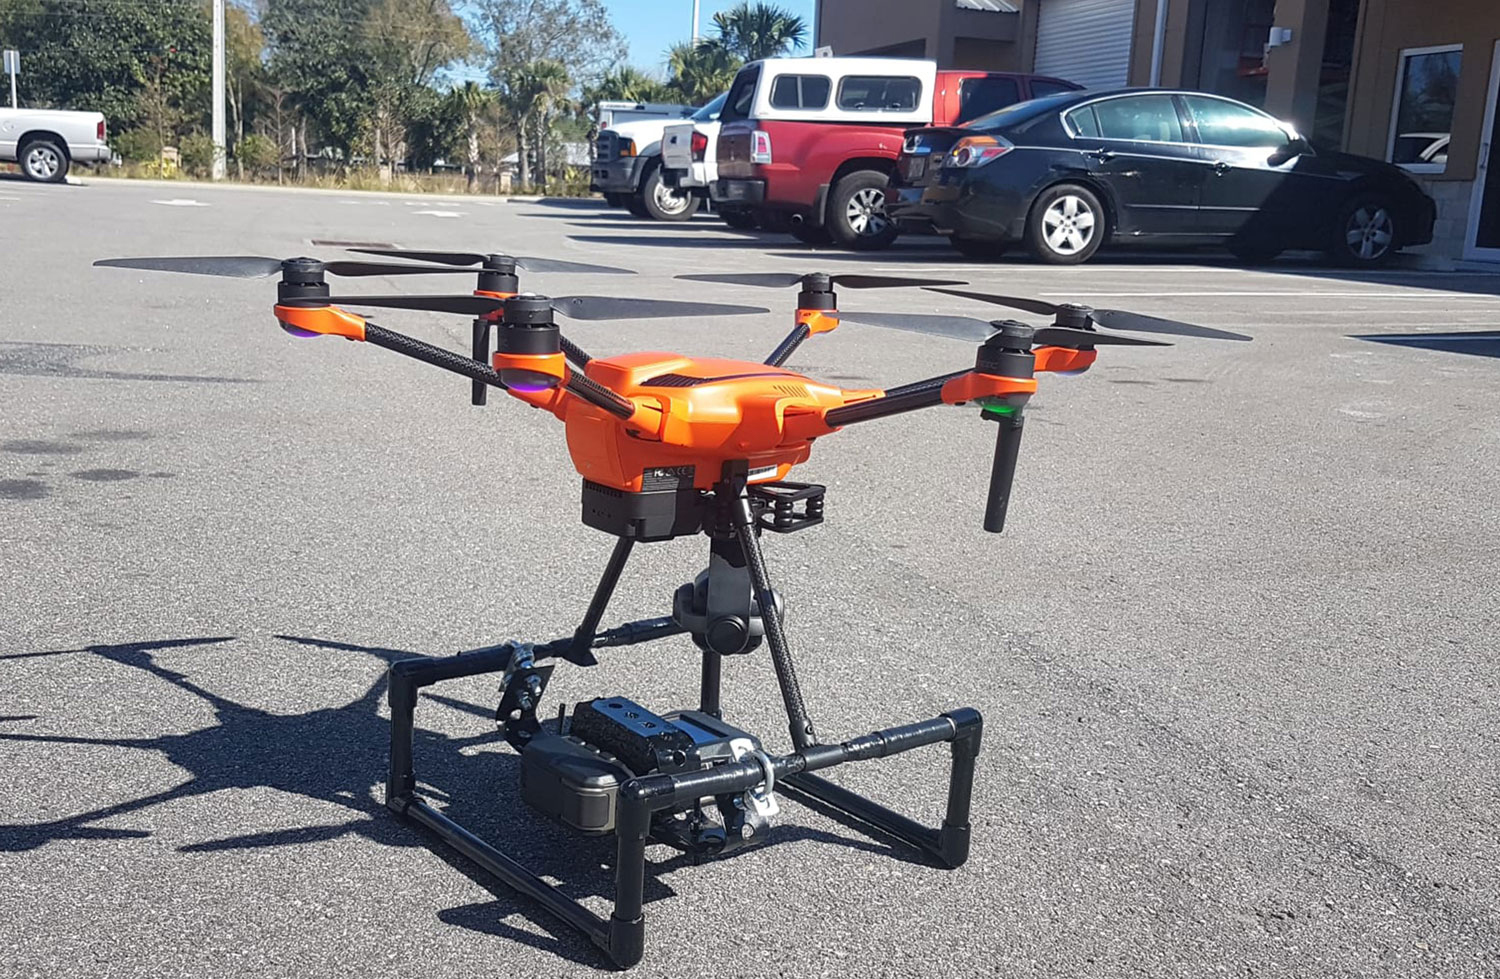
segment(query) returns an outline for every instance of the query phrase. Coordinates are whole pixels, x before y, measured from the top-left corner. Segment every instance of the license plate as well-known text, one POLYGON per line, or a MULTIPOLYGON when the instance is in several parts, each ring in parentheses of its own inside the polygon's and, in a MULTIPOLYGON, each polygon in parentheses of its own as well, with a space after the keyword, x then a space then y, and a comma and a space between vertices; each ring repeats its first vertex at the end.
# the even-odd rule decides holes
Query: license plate
POLYGON ((911 181, 920 181, 925 175, 927 167, 927 157, 909 157, 906 162, 907 178, 911 181))
POLYGON ((726 183, 723 189, 723 193, 724 199, 733 200, 739 200, 746 199, 749 195, 749 186, 747 182, 734 181, 726 183))

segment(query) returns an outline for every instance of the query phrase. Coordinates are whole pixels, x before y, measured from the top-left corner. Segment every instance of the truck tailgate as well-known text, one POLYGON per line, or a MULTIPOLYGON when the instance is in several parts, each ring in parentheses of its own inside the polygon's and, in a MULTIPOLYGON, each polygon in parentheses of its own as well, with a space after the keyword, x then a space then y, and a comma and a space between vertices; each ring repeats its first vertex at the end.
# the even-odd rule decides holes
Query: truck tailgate
POLYGON ((738 120, 724 124, 721 129, 717 143, 716 154, 718 173, 721 178, 749 178, 755 175, 751 159, 751 135, 755 127, 754 122, 738 120))
POLYGON ((689 170, 692 164, 691 145, 694 126, 690 124, 668 126, 663 133, 661 145, 662 164, 665 168, 679 170, 689 170))

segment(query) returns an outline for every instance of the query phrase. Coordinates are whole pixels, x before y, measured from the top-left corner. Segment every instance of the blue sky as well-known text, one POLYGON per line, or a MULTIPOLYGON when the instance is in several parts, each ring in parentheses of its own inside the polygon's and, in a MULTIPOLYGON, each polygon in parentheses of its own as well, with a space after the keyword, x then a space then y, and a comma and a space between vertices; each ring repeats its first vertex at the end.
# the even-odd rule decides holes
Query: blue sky
MULTIPOLYGON (((629 46, 628 60, 633 66, 660 75, 664 73, 664 54, 672 44, 689 39, 691 34, 692 0, 603 0, 616 28, 625 38, 629 46)), ((711 33, 713 13, 736 6, 737 0, 700 0, 700 33, 707 35, 711 33)), ((814 13, 814 0, 772 0, 778 5, 803 18, 809 27, 808 40, 811 44, 814 13)), ((810 46, 797 53, 811 54, 810 46)))

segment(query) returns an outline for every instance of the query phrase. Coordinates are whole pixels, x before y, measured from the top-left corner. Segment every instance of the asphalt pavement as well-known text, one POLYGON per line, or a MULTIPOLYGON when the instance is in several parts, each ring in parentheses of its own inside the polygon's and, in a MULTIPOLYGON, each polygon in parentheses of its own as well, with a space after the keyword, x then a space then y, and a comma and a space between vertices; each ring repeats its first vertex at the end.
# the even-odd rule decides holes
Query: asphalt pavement
MULTIPOLYGON (((842 738, 969 704, 985 714, 972 859, 954 872, 788 799, 771 845, 701 866, 652 847, 643 976, 1472 977, 1500 975, 1500 710, 1496 697, 1500 340, 1500 273, 1405 270, 1354 276, 1296 257, 1250 271, 1219 255, 1111 255, 1081 268, 961 261, 938 239, 909 239, 879 256, 838 253, 696 219, 682 226, 643 222, 597 203, 506 201, 94 181, 53 188, 0 178, 0 769, 7 773, 0 832, 0 975, 10 977, 593 976, 608 968, 592 945, 381 806, 387 732, 382 673, 393 659, 572 633, 613 542, 579 523, 578 483, 556 420, 499 396, 472 408, 465 381, 368 346, 287 337, 270 317, 274 283, 91 268, 101 256, 184 254, 342 257, 350 244, 499 251, 629 267, 639 276, 529 275, 535 292, 705 299, 771 306, 766 316, 572 325, 567 334, 596 356, 644 348, 759 361, 789 329, 795 292, 685 285, 673 274, 718 271, 913 271, 962 279, 989 291, 1134 310, 1252 334, 1252 344, 1185 339, 1168 348, 1107 348, 1083 377, 1045 377, 1031 411, 1006 533, 980 530, 994 431, 970 409, 918 411, 823 438, 794 477, 828 485, 825 525, 765 541, 809 706, 824 738, 842 738)), ((430 799, 604 912, 612 889, 609 842, 572 837, 520 803, 515 756, 495 738, 493 678, 434 687, 419 708, 418 770, 430 799)), ((848 324, 801 347, 788 367, 846 387, 890 386, 972 364, 966 343, 848 324)), ((694 705, 697 657, 684 639, 610 652, 599 669, 558 668, 550 702, 628 695, 659 711, 694 705)), ((841 769, 833 777, 928 821, 940 816, 947 759, 933 748, 841 769)), ((607 618, 659 616, 707 559, 700 538, 640 547, 607 618)), ((726 715, 784 751, 786 725, 765 651, 727 663, 726 715)), ((843 309, 1006 315, 971 301, 916 291, 844 291, 843 309)), ((376 321, 461 351, 469 330, 463 318, 390 311, 376 321)), ((345 291, 465 290, 463 276, 342 280, 345 291)))

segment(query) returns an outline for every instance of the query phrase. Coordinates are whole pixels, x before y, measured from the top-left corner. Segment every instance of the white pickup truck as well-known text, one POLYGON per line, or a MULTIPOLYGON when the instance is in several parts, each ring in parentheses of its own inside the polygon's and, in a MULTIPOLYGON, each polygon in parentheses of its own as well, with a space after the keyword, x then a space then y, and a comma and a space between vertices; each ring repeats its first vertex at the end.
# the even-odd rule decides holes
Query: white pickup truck
POLYGON ((0 162, 18 162, 24 175, 30 179, 45 182, 63 182, 72 162, 108 162, 112 155, 106 141, 105 117, 99 112, 0 108, 0 162))
POLYGON ((641 119, 617 123, 600 132, 593 145, 590 189, 602 193, 611 206, 625 206, 636 216, 665 221, 687 221, 698 209, 702 200, 690 193, 676 189, 665 181, 662 169, 662 133, 668 126, 685 118, 698 123, 716 119, 725 99, 723 94, 697 110, 688 109, 674 119, 641 119))

